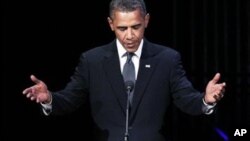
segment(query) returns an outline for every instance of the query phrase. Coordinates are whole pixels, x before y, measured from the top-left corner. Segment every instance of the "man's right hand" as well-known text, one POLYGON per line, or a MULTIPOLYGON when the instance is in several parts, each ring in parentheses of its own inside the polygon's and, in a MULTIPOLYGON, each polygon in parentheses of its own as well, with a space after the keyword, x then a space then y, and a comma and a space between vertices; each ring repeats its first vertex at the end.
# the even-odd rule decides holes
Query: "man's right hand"
POLYGON ((32 100, 33 102, 34 100, 38 103, 50 103, 51 101, 51 95, 47 88, 46 84, 42 81, 38 79, 33 75, 30 76, 31 80, 36 84, 28 88, 26 88, 23 92, 23 94, 27 96, 26 97, 32 100))

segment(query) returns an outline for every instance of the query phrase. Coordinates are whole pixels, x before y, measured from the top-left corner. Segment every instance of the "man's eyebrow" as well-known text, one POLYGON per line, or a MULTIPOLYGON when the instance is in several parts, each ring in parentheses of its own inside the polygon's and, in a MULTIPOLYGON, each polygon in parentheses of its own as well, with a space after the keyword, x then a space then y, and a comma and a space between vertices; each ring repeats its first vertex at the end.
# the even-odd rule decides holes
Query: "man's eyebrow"
POLYGON ((138 24, 131 26, 133 27, 137 27, 143 25, 140 23, 138 24))
MULTIPOLYGON (((117 26, 117 28, 128 28, 130 26, 117 26)), ((138 24, 133 25, 130 27, 135 27, 143 25, 140 23, 138 24)))

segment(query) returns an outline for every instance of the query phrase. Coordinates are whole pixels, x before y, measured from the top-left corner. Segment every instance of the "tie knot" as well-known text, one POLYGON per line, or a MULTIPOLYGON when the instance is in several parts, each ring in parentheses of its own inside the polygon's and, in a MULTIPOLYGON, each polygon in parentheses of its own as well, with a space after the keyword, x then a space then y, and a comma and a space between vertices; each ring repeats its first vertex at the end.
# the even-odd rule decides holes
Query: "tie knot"
POLYGON ((131 58, 133 57, 134 53, 132 52, 128 52, 126 53, 127 57, 127 62, 131 62, 131 58))

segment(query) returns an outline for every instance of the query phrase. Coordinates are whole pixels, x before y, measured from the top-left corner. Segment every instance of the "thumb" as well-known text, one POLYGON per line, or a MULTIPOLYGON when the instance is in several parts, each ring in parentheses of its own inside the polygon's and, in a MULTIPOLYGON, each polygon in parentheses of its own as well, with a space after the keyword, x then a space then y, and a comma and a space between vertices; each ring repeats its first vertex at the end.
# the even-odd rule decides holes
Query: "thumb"
POLYGON ((33 82, 37 84, 41 82, 42 81, 38 79, 33 75, 30 76, 30 77, 33 82))
POLYGON ((212 81, 214 84, 218 82, 220 78, 220 73, 216 73, 212 80, 212 81))

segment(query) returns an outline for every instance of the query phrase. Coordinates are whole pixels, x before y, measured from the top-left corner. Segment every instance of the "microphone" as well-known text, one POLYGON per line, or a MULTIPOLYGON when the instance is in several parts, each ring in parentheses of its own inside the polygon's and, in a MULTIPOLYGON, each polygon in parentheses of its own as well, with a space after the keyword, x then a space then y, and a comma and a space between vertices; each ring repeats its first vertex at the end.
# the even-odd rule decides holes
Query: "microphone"
POLYGON ((127 91, 127 98, 126 113, 126 123, 125 132, 124 141, 128 141, 129 134, 128 130, 129 118, 129 112, 130 98, 131 93, 134 87, 134 82, 132 81, 126 81, 125 83, 125 87, 127 91))
POLYGON ((133 90, 134 86, 134 82, 132 81, 126 81, 125 83, 125 87, 127 91, 127 92, 131 92, 133 90))

